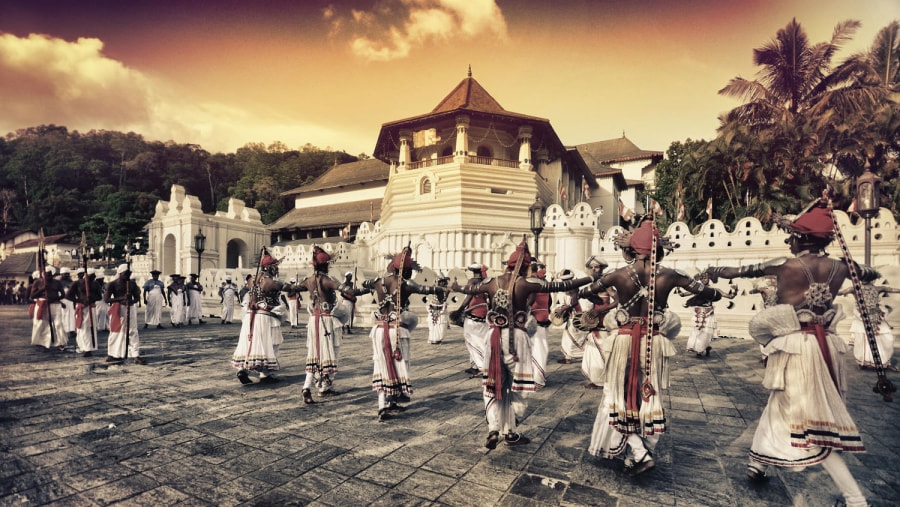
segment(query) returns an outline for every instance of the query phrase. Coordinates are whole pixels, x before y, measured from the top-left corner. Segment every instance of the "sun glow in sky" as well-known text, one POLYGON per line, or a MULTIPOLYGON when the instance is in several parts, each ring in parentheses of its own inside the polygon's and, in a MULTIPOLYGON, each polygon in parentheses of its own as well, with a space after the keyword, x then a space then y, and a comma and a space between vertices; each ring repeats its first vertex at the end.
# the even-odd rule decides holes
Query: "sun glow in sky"
POLYGON ((670 142, 714 137, 719 115, 739 104, 716 93, 734 76, 755 77, 752 53, 795 17, 814 43, 830 40, 834 26, 845 19, 860 19, 862 26, 834 62, 869 47, 879 29, 900 16, 898 0, 554 0, 383 0, 133 1, 103 0, 88 2, 33 0, 0 4, 0 135, 36 125, 53 124, 84 132, 94 129, 132 131, 152 140, 198 144, 212 152, 231 152, 248 143, 282 142, 292 149, 306 144, 371 155, 381 124, 429 112, 464 78, 470 64, 475 78, 507 111, 548 118, 565 145, 572 145, 619 137, 623 133, 643 149, 666 151, 670 142))

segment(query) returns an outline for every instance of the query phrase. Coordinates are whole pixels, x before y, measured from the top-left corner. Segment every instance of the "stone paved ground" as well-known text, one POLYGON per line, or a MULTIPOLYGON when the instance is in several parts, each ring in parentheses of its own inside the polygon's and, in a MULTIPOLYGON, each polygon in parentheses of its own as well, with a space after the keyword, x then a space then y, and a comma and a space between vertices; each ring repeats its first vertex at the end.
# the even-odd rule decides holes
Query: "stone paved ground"
MULTIPOLYGON (((558 332, 552 333, 548 387, 533 396, 521 431, 533 440, 528 446, 487 451, 482 445, 486 431, 478 382, 461 373, 468 365, 460 329, 453 328, 443 345, 428 346, 424 329, 415 331, 412 373, 416 392, 407 412, 388 422, 375 423, 376 399, 370 388, 370 344, 362 329, 345 339, 338 385, 342 395, 311 405, 302 404, 303 331, 286 328, 281 384, 241 386, 228 363, 239 328, 215 323, 181 329, 150 330, 142 333, 142 353, 149 365, 107 366, 102 357, 80 358, 73 353, 43 352, 29 345, 30 324, 22 307, 0 307, 0 504, 5 505, 376 505, 520 506, 555 505, 708 505, 712 506, 831 505, 838 492, 820 466, 801 473, 779 472, 764 486, 750 486, 744 476, 744 465, 755 424, 766 399, 755 345, 749 340, 719 338, 708 360, 679 355, 672 366, 673 387, 664 395, 670 424, 657 452, 657 469, 633 480, 622 475, 620 462, 591 457, 585 452, 601 391, 584 389, 579 364, 558 365, 558 332)), ((900 497, 898 403, 884 403, 870 391, 875 374, 851 368, 848 401, 870 452, 846 458, 873 506, 894 505, 900 497)))

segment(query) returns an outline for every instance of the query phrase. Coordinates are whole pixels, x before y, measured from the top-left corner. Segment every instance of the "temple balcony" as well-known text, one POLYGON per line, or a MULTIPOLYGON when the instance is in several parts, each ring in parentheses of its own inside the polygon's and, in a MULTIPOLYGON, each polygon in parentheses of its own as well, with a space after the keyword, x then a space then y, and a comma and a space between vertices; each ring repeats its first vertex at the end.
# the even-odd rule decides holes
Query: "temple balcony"
MULTIPOLYGON (((463 163, 472 164, 513 168, 518 168, 521 161, 504 159, 481 156, 465 156, 463 163)), ((451 155, 449 156, 444 156, 431 159, 427 159, 409 163, 407 167, 411 170, 437 166, 455 163, 456 156, 451 155)))

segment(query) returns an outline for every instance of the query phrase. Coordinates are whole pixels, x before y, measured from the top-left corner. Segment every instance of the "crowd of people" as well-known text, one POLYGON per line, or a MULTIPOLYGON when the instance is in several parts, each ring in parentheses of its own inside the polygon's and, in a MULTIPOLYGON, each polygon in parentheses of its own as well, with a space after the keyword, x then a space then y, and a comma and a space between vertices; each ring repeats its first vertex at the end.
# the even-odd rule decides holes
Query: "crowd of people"
POLYGON ((28 286, 25 281, 5 280, 0 282, 0 305, 21 305, 28 304, 28 286))
MULTIPOLYGON (((614 239, 625 261, 615 270, 601 256, 590 256, 584 264, 586 275, 578 278, 569 268, 548 280, 545 264, 532 257, 524 238, 507 260, 502 273, 490 277, 486 266, 477 262, 466 268, 472 275, 463 282, 439 276, 431 285, 414 282, 414 272, 422 270, 408 245, 390 259, 384 273, 356 284, 349 271, 342 282, 328 274, 332 256, 320 247, 313 248, 311 275, 283 283, 279 278, 279 262, 264 248, 256 275, 247 275, 241 288, 228 277, 219 288, 222 325, 239 318, 241 326, 231 363, 241 384, 276 383, 283 322, 299 328, 299 307, 307 303, 305 379, 301 391, 306 405, 335 394, 342 336, 351 329, 357 297, 371 293, 374 299, 373 324, 368 334, 372 347, 372 388, 376 396, 375 419, 386 422, 402 413, 414 395, 411 333, 418 325, 418 315, 409 309, 411 296, 420 295, 427 308, 428 344, 442 345, 448 325, 461 326, 470 365, 464 373, 479 379, 487 430, 483 445, 488 449, 529 444, 519 427, 526 412, 529 395, 546 386, 550 326, 562 327, 560 364, 580 361, 587 388, 603 389, 587 452, 606 458, 623 457, 623 472, 634 477, 655 468, 654 451, 668 424, 661 392, 669 386, 670 359, 677 353, 673 341, 682 329, 680 319, 669 307, 671 294, 690 298, 683 305, 693 309, 692 326, 685 352, 708 358, 716 331, 714 302, 737 295, 712 286, 721 279, 753 278, 763 282, 753 290, 765 298, 759 312, 749 323, 749 334, 758 342, 766 364, 763 384, 771 393, 751 445, 747 475, 752 481, 765 481, 769 465, 797 470, 820 463, 839 487, 848 505, 866 505, 865 498, 838 452, 863 452, 864 444, 842 397, 846 386, 841 358, 848 350, 848 342, 834 332, 840 309, 833 303, 847 280, 855 282, 879 335, 854 324, 852 338, 860 366, 883 367, 893 355, 893 338, 879 297, 899 291, 874 284, 880 273, 846 258, 833 258, 824 252, 836 236, 830 203, 824 198, 793 219, 781 221, 792 256, 739 267, 712 266, 694 277, 662 264, 672 246, 648 216, 614 239), (448 309, 452 292, 465 295, 457 309, 448 309), (877 346, 882 362, 872 358, 871 345, 877 346)), ((136 309, 142 300, 145 306, 144 328, 162 326, 161 308, 170 306, 172 326, 203 324, 198 276, 169 275, 173 282, 165 287, 156 270, 140 289, 125 264, 104 286, 101 272, 78 270, 76 279, 49 266, 28 289, 33 324, 32 343, 47 350, 65 350, 71 338, 86 357, 98 349, 97 330, 109 329, 107 361, 143 364, 136 309)))

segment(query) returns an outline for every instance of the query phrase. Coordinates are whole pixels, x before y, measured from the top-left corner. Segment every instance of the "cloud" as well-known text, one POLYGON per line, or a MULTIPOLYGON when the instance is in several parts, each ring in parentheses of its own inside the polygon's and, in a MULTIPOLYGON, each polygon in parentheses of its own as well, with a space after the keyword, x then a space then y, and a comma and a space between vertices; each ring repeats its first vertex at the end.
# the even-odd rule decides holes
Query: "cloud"
POLYGON ((352 54, 369 61, 388 61, 405 58, 416 49, 431 43, 446 43, 458 38, 468 40, 487 35, 505 41, 508 37, 506 22, 500 9, 494 0, 385 0, 380 2, 370 11, 352 10, 349 16, 340 16, 332 6, 323 11, 323 18, 331 24, 331 37, 337 37, 345 30, 352 31, 349 42, 352 54))
POLYGON ((85 124, 99 121, 116 126, 148 120, 153 84, 147 77, 111 59, 102 56, 103 42, 94 38, 80 38, 74 43, 44 35, 32 34, 25 39, 9 34, 0 34, 0 74, 5 77, 0 84, 0 93, 5 98, 0 103, 0 117, 4 123, 17 127, 30 126, 42 123, 68 124, 74 122, 85 124))
MULTIPOLYGON (((0 136, 29 127, 48 124, 60 125, 76 131, 109 130, 140 133, 146 140, 197 144, 210 151, 232 152, 249 142, 270 142, 280 140, 295 148, 308 143, 321 147, 332 146, 341 150, 345 146, 333 146, 343 136, 332 128, 287 117, 280 111, 253 111, 191 97, 188 91, 173 89, 168 83, 129 67, 103 54, 104 42, 95 38, 81 38, 73 42, 41 34, 33 34, 21 38, 11 34, 0 33, 0 127, 0 136)), ((351 150, 369 143, 357 140, 351 150)))

